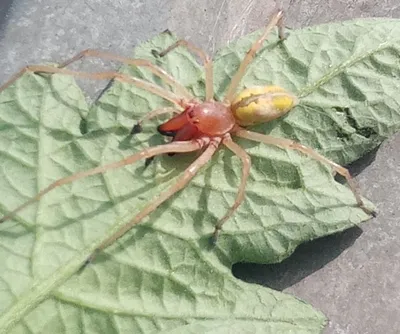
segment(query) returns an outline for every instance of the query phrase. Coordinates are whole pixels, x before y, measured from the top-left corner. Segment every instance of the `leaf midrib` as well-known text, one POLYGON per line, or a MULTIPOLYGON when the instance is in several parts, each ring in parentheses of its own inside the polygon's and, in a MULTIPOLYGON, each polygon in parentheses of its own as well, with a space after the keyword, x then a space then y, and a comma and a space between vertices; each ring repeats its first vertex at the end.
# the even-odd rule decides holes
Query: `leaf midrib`
POLYGON ((311 94, 337 76, 342 73, 347 69, 351 68, 352 66, 377 53, 388 48, 393 47, 393 43, 397 40, 393 39, 381 44, 378 48, 371 50, 356 57, 350 58, 346 61, 334 67, 318 80, 311 84, 307 85, 298 91, 297 94, 299 98, 303 98, 311 94))

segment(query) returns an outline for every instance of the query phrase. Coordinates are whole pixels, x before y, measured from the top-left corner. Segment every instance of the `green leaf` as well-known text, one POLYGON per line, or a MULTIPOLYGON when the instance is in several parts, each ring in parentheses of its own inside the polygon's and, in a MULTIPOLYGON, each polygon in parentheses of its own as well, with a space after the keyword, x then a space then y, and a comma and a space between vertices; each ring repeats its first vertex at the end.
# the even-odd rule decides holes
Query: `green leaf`
MULTIPOLYGON (((195 154, 157 158, 147 169, 140 163, 81 180, 56 189, 13 219, 0 226, 0 333, 72 333, 85 331, 94 333, 207 332, 247 331, 265 333, 319 333, 325 322, 324 316, 305 303, 291 296, 237 280, 232 275, 230 266, 239 261, 270 263, 279 262, 291 254, 300 243, 346 229, 369 218, 355 203, 354 197, 347 187, 334 181, 330 168, 298 153, 239 140, 251 156, 253 165, 245 202, 226 224, 216 247, 210 250, 208 243, 214 225, 234 201, 241 170, 240 160, 223 148, 188 186, 85 267, 79 270, 93 251, 119 227, 124 224, 155 196, 168 187, 194 158, 195 154)), ((300 95, 301 103, 286 117, 254 129, 266 133, 296 139, 342 164, 352 162, 374 148, 400 127, 399 98, 397 93, 400 21, 375 19, 325 25, 291 32, 287 40, 279 44, 273 36, 257 56, 242 82, 242 86, 277 84, 300 95)), ((55 75, 51 77, 27 74, 0 95, 0 187, 1 191, 0 210, 5 214, 57 179, 90 168, 121 159, 145 147, 165 142, 155 131, 157 122, 149 122, 141 134, 131 139, 129 132, 135 120, 148 111, 169 104, 151 94, 125 84, 114 83, 94 106, 88 108, 82 93, 71 78, 55 75)), ((161 50, 175 41, 175 37, 162 34, 136 49, 136 57, 151 59, 162 66, 197 96, 204 96, 204 74, 194 58, 181 48, 161 59, 153 59, 151 49, 161 50)), ((231 77, 257 32, 221 50, 215 58, 215 88, 217 98, 221 97, 231 77)), ((143 69, 123 68, 125 72, 160 84, 159 80, 143 69)))

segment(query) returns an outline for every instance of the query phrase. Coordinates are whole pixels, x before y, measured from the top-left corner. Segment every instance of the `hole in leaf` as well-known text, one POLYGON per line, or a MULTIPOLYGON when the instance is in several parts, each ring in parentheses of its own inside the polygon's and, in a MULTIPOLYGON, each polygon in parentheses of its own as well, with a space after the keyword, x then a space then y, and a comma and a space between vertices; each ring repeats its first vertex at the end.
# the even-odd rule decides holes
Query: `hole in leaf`
MULTIPOLYGON (((333 107, 333 109, 337 112, 343 113, 346 117, 347 122, 350 126, 356 130, 357 134, 366 138, 369 139, 373 138, 378 136, 378 133, 371 127, 363 127, 359 125, 357 121, 352 114, 350 108, 344 107, 346 108, 340 107, 333 107)), ((341 132, 339 128, 338 130, 338 137, 345 138, 349 138, 351 134, 347 133, 341 132)))
POLYGON ((83 136, 85 134, 88 133, 88 127, 87 120, 85 119, 81 119, 79 126, 80 131, 83 136))

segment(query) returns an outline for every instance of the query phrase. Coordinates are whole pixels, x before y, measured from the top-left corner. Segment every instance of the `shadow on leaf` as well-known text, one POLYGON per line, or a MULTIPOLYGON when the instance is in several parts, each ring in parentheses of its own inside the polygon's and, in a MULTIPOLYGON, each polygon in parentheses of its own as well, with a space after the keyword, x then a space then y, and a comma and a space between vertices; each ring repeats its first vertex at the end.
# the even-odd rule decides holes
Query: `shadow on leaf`
POLYGON ((278 264, 264 265, 245 263, 238 263, 233 266, 233 276, 250 283, 254 283, 269 287, 273 289, 281 291, 295 284, 316 271, 320 269, 340 255, 343 251, 352 246, 357 239, 363 232, 361 228, 356 226, 341 233, 325 237, 309 242, 298 247, 296 251, 288 258, 278 264))

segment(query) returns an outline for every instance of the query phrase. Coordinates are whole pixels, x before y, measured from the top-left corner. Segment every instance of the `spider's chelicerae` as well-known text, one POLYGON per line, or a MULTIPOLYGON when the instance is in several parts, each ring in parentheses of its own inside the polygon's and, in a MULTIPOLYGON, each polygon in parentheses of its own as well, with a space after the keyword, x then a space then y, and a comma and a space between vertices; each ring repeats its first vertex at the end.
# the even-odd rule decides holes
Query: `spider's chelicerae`
POLYGON ((369 214, 376 214, 364 205, 356 184, 347 169, 326 158, 313 150, 289 139, 279 138, 246 130, 245 127, 256 124, 268 122, 289 112, 297 103, 297 97, 278 86, 269 86, 248 88, 236 95, 236 90, 248 66, 273 28, 277 25, 280 39, 284 39, 283 26, 283 11, 277 11, 271 18, 260 38, 253 43, 232 79, 223 100, 218 102, 213 99, 213 64, 211 59, 201 50, 189 42, 181 39, 157 55, 162 56, 179 46, 184 46, 203 60, 206 77, 206 92, 205 101, 200 101, 194 97, 178 82, 161 68, 146 60, 140 59, 130 59, 103 52, 91 50, 84 51, 57 67, 43 66, 27 66, 15 75, 0 88, 0 92, 10 85, 26 72, 43 73, 58 73, 92 79, 112 79, 132 84, 159 96, 173 103, 176 108, 163 108, 150 112, 135 125, 132 131, 134 133, 141 132, 141 122, 162 114, 171 113, 176 115, 158 127, 158 131, 163 135, 172 137, 172 141, 166 144, 147 148, 120 161, 88 170, 60 179, 41 191, 34 197, 1 219, 0 223, 8 219, 55 188, 82 178, 127 165, 142 159, 149 159, 157 155, 168 153, 181 153, 202 150, 201 154, 184 172, 177 182, 151 202, 129 222, 106 241, 99 246, 98 250, 102 250, 124 234, 157 208, 161 204, 183 188, 210 159, 220 146, 225 146, 240 158, 243 164, 242 175, 235 202, 215 226, 213 237, 215 241, 224 224, 233 214, 244 199, 246 182, 249 175, 251 164, 249 154, 232 140, 232 135, 258 142, 296 150, 332 167, 335 172, 345 177, 360 207, 369 214), (148 82, 116 72, 105 72, 91 73, 72 71, 64 68, 69 64, 87 56, 117 61, 136 66, 144 66, 174 89, 174 92, 148 82))

